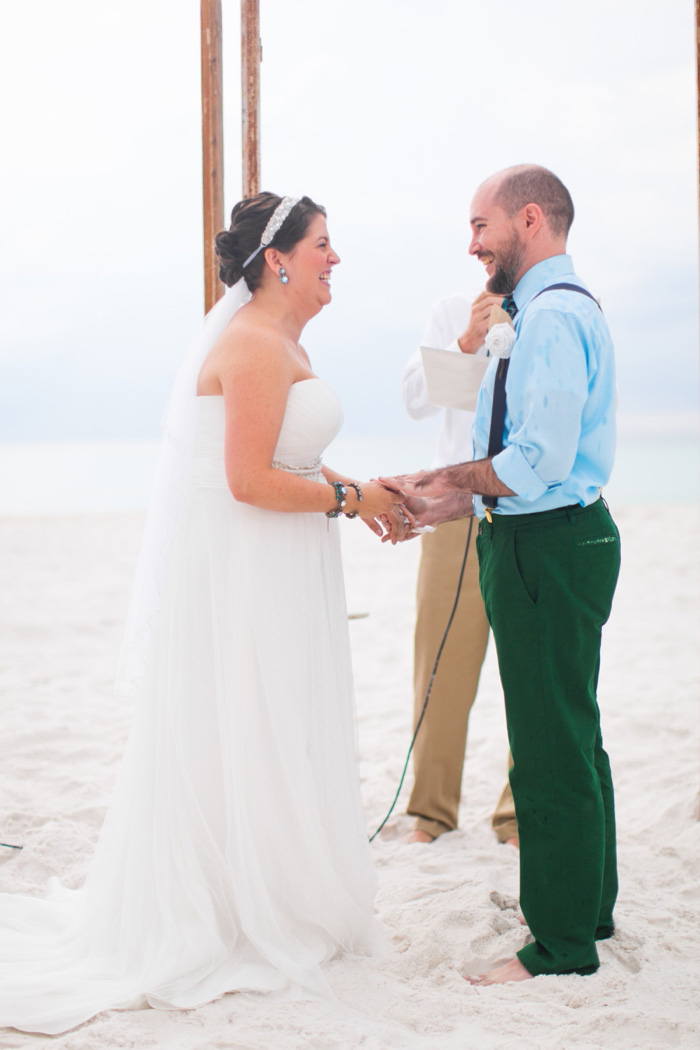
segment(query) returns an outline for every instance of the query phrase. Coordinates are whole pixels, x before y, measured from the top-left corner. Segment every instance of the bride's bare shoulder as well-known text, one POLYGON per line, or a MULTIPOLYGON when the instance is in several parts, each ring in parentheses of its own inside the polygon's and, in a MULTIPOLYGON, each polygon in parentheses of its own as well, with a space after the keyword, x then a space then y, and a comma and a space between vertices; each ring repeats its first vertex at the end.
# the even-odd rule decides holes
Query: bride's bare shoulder
POLYGON ((241 362, 250 357, 259 359, 260 355, 282 356, 287 354, 287 339, 270 323, 253 315, 246 315, 241 311, 242 316, 234 317, 213 348, 224 356, 232 359, 231 363, 237 360, 241 362))
POLYGON ((278 330, 271 325, 252 318, 235 316, 213 346, 200 372, 198 387, 198 393, 220 393, 225 383, 249 373, 256 373, 261 376, 267 373, 276 373, 281 379, 290 367, 290 360, 287 342, 278 330))

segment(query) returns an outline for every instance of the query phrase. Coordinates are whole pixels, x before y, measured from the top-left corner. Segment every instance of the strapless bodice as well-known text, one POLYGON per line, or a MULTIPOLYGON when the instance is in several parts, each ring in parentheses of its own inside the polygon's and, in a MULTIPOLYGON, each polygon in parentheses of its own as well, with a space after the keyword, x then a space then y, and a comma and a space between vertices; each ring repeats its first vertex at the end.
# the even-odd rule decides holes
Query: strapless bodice
MULTIPOLYGON (((275 466, 314 477, 319 476, 320 460, 323 452, 339 431, 343 418, 342 406, 334 390, 322 380, 314 378, 291 384, 284 417, 273 459, 275 466)), ((194 451, 193 484, 199 487, 227 487, 224 458, 225 416, 223 396, 202 396, 197 398, 197 424, 194 451)))

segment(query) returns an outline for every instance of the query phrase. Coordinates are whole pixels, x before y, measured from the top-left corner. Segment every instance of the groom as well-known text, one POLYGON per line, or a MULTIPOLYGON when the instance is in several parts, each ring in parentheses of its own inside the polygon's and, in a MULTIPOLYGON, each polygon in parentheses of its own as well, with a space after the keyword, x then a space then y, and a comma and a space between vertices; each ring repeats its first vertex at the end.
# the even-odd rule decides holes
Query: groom
POLYGON ((559 179, 545 168, 523 164, 492 175, 476 192, 471 209, 472 240, 469 251, 485 265, 488 291, 501 294, 517 335, 509 358, 494 361, 483 378, 473 428, 475 461, 418 475, 411 489, 402 478, 402 488, 412 493, 406 504, 425 526, 474 514, 480 519, 477 544, 481 588, 496 643, 514 765, 510 775, 520 834, 522 912, 534 938, 511 961, 472 983, 491 984, 522 980, 542 974, 593 973, 599 965, 595 941, 611 936, 617 887, 613 790, 608 757, 603 748, 596 695, 602 626, 608 618, 619 569, 619 534, 600 493, 611 472, 615 442, 615 379, 612 341, 602 312, 574 272, 565 244, 574 213, 571 197, 559 179))

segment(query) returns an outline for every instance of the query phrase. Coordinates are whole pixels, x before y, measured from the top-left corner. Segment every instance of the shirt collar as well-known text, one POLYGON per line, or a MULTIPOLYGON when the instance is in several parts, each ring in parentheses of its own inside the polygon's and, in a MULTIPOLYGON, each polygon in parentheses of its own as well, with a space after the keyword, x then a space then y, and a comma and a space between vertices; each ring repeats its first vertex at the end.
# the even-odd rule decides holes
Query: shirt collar
POLYGON ((557 283, 556 279, 566 276, 574 276, 572 259, 567 253, 547 258, 534 265, 522 276, 513 293, 513 297, 519 313, 533 296, 552 283, 557 283))

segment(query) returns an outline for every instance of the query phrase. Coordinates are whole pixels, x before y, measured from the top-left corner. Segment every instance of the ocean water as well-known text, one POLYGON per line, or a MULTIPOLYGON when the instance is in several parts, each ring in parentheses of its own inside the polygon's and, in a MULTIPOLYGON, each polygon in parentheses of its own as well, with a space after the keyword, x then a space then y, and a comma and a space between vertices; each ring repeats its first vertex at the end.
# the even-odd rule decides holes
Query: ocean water
MULTIPOLYGON (((157 460, 158 442, 0 443, 0 514, 14 516, 89 513, 142 512, 147 506, 157 460)), ((634 504, 696 504, 700 502, 700 443, 697 430, 690 426, 676 433, 656 428, 621 430, 615 467, 605 495, 611 506, 634 504)), ((362 479, 430 467, 435 436, 424 432, 391 436, 339 436, 328 449, 325 460, 337 470, 362 479)))

